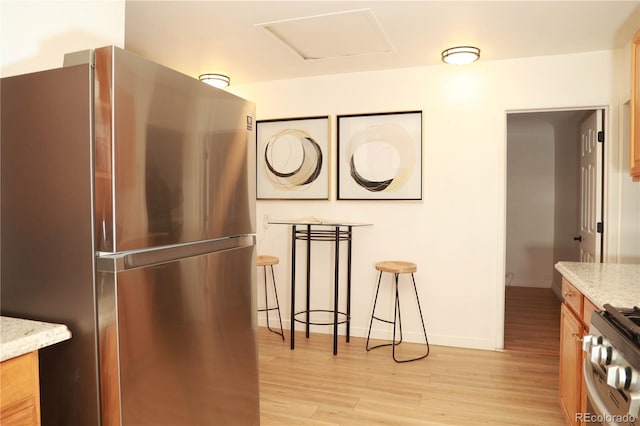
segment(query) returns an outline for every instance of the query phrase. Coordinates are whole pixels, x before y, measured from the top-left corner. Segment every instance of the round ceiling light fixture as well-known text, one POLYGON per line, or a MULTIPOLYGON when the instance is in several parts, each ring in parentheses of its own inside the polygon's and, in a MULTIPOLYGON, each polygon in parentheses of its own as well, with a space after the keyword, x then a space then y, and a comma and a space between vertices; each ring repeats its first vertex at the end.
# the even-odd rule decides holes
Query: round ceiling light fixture
POLYGON ((470 46, 459 46, 447 49, 442 52, 442 61, 448 64, 462 65, 471 63, 479 59, 480 55, 480 49, 476 47, 470 46))
POLYGON ((214 87, 219 88, 224 88, 230 85, 230 79, 227 75, 212 73, 206 73, 208 74, 203 74, 199 76, 199 80, 214 87))

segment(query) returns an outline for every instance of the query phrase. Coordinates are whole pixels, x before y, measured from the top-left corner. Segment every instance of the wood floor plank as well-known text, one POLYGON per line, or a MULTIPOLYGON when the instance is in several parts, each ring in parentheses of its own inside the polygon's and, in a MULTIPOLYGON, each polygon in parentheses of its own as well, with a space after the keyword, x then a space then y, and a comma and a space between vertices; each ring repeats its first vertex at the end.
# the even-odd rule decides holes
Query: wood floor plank
MULTIPOLYGON (((558 373, 558 357, 515 351, 499 352, 432 346, 429 358, 401 365, 392 361, 390 348, 382 348, 367 352, 365 348, 365 339, 353 338, 349 344, 341 340, 337 357, 331 354, 331 335, 313 334, 307 340, 302 333, 296 335, 296 350, 290 351, 288 343, 264 329, 259 330, 261 405, 262 426, 315 425, 324 426, 395 425, 429 426, 454 425, 536 425, 561 426, 564 422, 557 395, 558 373)), ((422 345, 403 344, 408 351, 420 351, 422 345)))
MULTIPOLYGON (((403 364, 393 362, 390 348, 381 348, 366 352, 365 339, 353 338, 349 344, 339 339, 339 356, 333 356, 331 336, 326 334, 312 334, 307 340, 302 333, 296 333, 296 350, 290 351, 288 343, 264 329, 259 330, 259 353, 261 400, 261 420, 263 426, 314 425, 321 426, 407 425, 416 426, 484 425, 564 426, 564 420, 558 401, 559 301, 549 289, 507 288, 505 316, 505 352, 500 352, 432 346, 429 357, 420 361, 403 364)), ((423 345, 404 343, 396 349, 399 356, 411 356, 425 350, 423 345)))
POLYGON ((561 302, 550 288, 539 288, 507 286, 505 290, 505 314, 504 349, 529 352, 559 356, 560 326, 560 306, 561 302))

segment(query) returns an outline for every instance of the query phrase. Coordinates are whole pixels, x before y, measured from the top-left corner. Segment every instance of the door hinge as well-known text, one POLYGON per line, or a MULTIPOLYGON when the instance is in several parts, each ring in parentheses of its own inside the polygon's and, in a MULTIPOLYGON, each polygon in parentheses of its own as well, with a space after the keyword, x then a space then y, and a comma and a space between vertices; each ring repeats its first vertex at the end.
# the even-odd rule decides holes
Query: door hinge
POLYGON ((598 142, 603 143, 604 141, 604 131, 598 131, 597 136, 597 138, 598 142))
POLYGON ((597 222, 596 228, 596 232, 602 234, 604 230, 604 227, 603 222, 597 222))

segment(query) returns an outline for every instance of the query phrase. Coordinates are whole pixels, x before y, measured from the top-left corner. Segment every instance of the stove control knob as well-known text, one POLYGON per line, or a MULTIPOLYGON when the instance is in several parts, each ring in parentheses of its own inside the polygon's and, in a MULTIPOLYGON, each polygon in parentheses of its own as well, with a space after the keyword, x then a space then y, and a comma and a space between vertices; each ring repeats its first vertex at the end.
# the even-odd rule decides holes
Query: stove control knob
POLYGON ((601 365, 606 366, 610 365, 616 361, 617 357, 617 352, 613 350, 612 346, 604 345, 600 345, 600 361, 601 365))
POLYGON ((595 365, 606 366, 610 365, 616 361, 618 357, 616 351, 610 346, 606 344, 596 345, 591 348, 590 357, 590 361, 595 365))
POLYGON ((634 392, 635 391, 640 390, 640 381, 638 377, 638 373, 636 372, 630 367, 612 366, 607 369, 607 384, 617 389, 622 389, 634 392))
POLYGON ((582 340, 582 348, 583 352, 585 352, 589 353, 592 347, 597 345, 601 345, 603 343, 603 339, 602 336, 586 335, 585 335, 582 340))
POLYGON ((589 358, 592 364, 596 366, 600 366, 600 353, 601 353, 600 349, 601 345, 596 345, 591 348, 589 354, 589 358))
POLYGON ((617 389, 624 389, 626 381, 627 373, 626 369, 624 367, 616 366, 612 366, 607 369, 607 384, 617 389))

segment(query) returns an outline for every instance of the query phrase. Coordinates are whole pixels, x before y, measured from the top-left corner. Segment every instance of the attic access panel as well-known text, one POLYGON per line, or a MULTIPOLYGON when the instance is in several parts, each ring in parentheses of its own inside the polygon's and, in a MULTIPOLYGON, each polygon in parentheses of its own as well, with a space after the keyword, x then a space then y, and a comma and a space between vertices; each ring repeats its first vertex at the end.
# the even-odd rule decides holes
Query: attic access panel
POLYGON ((369 54, 394 52, 394 49, 372 11, 368 9, 363 9, 327 14, 258 24, 272 34, 301 57, 305 60, 310 60, 369 54))

